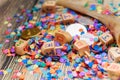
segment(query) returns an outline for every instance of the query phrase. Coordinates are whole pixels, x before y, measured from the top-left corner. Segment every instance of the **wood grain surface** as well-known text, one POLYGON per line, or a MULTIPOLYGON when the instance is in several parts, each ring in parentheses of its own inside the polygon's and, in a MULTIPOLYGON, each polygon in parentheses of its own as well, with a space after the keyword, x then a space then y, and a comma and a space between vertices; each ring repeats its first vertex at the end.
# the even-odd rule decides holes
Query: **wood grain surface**
MULTIPOLYGON (((9 28, 5 25, 4 24, 5 19, 10 16, 13 16, 14 14, 19 12, 20 10, 21 5, 28 9, 30 9, 36 4, 37 0, 8 0, 8 2, 6 4, 1 7, 0 8, 0 43, 4 44, 3 47, 4 48, 9 48, 14 45, 14 44, 13 40, 17 38, 15 37, 12 39, 10 39, 10 43, 4 43, 5 38, 4 31, 8 29, 9 28)), ((22 66, 22 67, 15 63, 15 60, 19 58, 19 56, 13 57, 5 57, 7 56, 2 53, 2 49, 0 49, 0 67, 1 69, 5 69, 10 68, 14 70, 21 70, 26 66, 22 66)), ((28 72, 25 75, 25 80, 40 80, 43 75, 41 74, 37 77, 35 77, 28 72)), ((0 75, 0 80, 12 80, 11 77, 13 73, 14 72, 10 73, 6 75, 0 75)), ((15 21, 16 19, 11 20, 12 25, 13 23, 12 30, 12 31, 19 26, 23 24, 23 22, 24 22, 28 19, 26 18, 27 19, 22 22, 18 24, 15 23, 15 21)), ((60 66, 60 70, 61 69, 66 73, 65 75, 65 79, 67 76, 67 71, 71 69, 71 66, 67 67, 63 64, 60 66)), ((104 5, 107 4, 112 1, 113 2, 117 5, 120 0, 104 0, 104 5)), ((40 12, 36 13, 33 15, 40 16, 39 13, 40 12)), ((97 2, 97 0, 93 0, 96 2, 97 2)), ((60 80, 62 80, 61 78, 60 80)))

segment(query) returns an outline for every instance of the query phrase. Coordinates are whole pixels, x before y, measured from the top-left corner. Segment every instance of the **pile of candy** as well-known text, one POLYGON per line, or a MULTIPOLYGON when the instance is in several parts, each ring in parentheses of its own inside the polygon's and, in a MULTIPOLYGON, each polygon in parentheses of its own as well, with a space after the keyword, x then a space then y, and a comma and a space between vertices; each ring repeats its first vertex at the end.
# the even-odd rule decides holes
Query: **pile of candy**
MULTIPOLYGON (((86 18, 82 23, 79 19, 83 16, 69 9, 68 9, 61 6, 54 7, 57 5, 52 1, 44 2, 44 0, 40 0, 38 4, 37 4, 30 10, 22 9, 20 13, 24 13, 28 17, 28 21, 23 24, 25 25, 20 26, 12 32, 11 33, 11 29, 5 31, 6 37, 6 42, 9 42, 9 38, 12 38, 16 36, 20 38, 19 40, 14 40, 15 44, 16 45, 8 49, 3 49, 3 54, 5 54, 8 56, 16 56, 16 53, 20 55, 21 55, 19 59, 15 61, 17 63, 22 66, 22 65, 26 65, 26 69, 25 69, 21 72, 18 70, 14 71, 12 78, 13 79, 19 78, 20 79, 24 79, 27 70, 36 77, 40 75, 40 74, 44 74, 41 80, 72 80, 78 78, 76 79, 87 80, 92 80, 109 79, 108 76, 113 76, 111 73, 113 68, 118 69, 119 71, 120 65, 113 63, 115 64, 110 64, 111 60, 112 61, 118 62, 119 60, 120 54, 119 56, 120 50, 114 42, 113 36, 112 35, 108 29, 101 23, 98 20, 90 18, 92 19, 88 19, 94 23, 92 24, 87 24, 86 18), (66 72, 59 68, 61 67, 60 66, 64 64, 67 66, 72 66, 71 70, 69 70, 66 72), (40 17, 35 16, 34 13, 40 13, 40 17), (84 23, 88 25, 80 25, 84 23), (43 9, 44 13, 41 12, 43 9), (70 28, 73 27, 73 29, 70 28), (66 75, 67 77, 64 76, 66 75)), ((103 14, 109 14, 112 13, 108 10, 101 10, 100 6, 92 5, 90 5, 90 10, 98 10, 98 12, 102 11, 103 14)), ((14 18, 17 18, 16 23, 18 23, 24 20, 24 16, 23 16, 18 13, 19 14, 15 14, 14 18)), ((0 75, 6 74, 12 72, 11 68, 6 70, 2 70, 0 71, 0 75)), ((5 22, 4 24, 11 28, 12 24, 8 21, 12 20, 9 17, 5 22)), ((117 70, 116 71, 113 69, 114 75, 117 74, 117 70)), ((101 0, 97 1, 102 4, 101 0)), ((2 44, 0 44, 0 47, 2 47, 2 44)), ((114 11, 115 13, 118 9, 114 11)), ((119 16, 117 13, 115 15, 119 16)))

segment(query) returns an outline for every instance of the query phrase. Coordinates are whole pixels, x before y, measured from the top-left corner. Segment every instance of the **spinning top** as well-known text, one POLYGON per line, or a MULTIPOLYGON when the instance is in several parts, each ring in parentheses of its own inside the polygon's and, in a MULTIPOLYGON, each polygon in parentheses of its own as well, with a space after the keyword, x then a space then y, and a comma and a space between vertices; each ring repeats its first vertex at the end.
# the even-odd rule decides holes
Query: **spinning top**
POLYGON ((113 80, 119 80, 120 72, 120 64, 116 63, 111 63, 110 66, 107 67, 106 70, 108 73, 108 77, 112 79, 113 80))
POLYGON ((27 40, 19 39, 17 43, 16 41, 15 47, 16 53, 19 55, 23 55, 28 52, 24 50, 25 48, 28 44, 29 40, 27 40))
POLYGON ((56 10, 56 2, 54 1, 47 1, 43 3, 42 7, 43 11, 45 11, 47 13, 54 13, 56 10))
POLYGON ((55 33, 55 40, 62 44, 64 44, 68 42, 72 41, 72 36, 67 32, 61 30, 55 33))
POLYGON ((32 37, 36 36, 40 34, 40 29, 36 27, 35 28, 31 28, 23 31, 21 37, 22 39, 27 40, 31 38, 32 37))
POLYGON ((105 32, 107 33, 103 33, 100 37, 99 35, 99 41, 100 39, 99 45, 103 44, 108 45, 114 42, 113 36, 109 33, 105 32))
POLYGON ((78 50, 79 54, 81 57, 85 55, 83 54, 85 54, 90 57, 90 53, 89 55, 90 51, 89 46, 86 42, 87 41, 81 40, 79 40, 75 42, 74 45, 74 49, 78 50))

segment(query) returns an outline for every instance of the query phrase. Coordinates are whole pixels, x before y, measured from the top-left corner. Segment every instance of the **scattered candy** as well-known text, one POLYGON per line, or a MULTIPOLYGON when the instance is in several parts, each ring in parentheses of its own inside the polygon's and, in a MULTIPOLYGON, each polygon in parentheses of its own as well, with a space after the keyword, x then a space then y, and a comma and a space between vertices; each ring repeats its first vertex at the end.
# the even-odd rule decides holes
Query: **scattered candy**
POLYGON ((0 48, 4 47, 3 46, 3 44, 0 44, 0 48))
MULTIPOLYGON (((38 77, 41 73, 44 76, 40 79, 43 80, 54 80, 58 79, 63 80, 71 80, 79 78, 81 80, 85 79, 86 80, 98 80, 103 79, 106 77, 104 76, 109 77, 115 80, 117 78, 118 80, 119 73, 118 75, 119 68, 119 64, 117 63, 110 63, 112 58, 112 61, 119 62, 119 49, 115 46, 118 46, 114 43, 113 37, 111 33, 106 33, 110 31, 101 23, 97 20, 96 19, 92 19, 90 18, 87 22, 87 17, 83 17, 79 14, 69 9, 65 8, 61 6, 57 6, 55 2, 53 1, 48 1, 44 2, 44 0, 39 0, 39 3, 36 4, 32 9, 32 10, 25 9, 21 5, 21 13, 16 13, 13 18, 16 18, 16 23, 21 23, 19 22, 24 21, 25 17, 27 17, 29 21, 24 22, 24 24, 13 31, 12 30, 12 29, 5 30, 4 35, 5 33, 6 37, 5 44, 11 42, 10 38, 12 38, 17 37, 21 39, 15 40, 14 39, 15 45, 8 49, 2 49, 3 54, 7 56, 11 56, 15 57, 16 53, 21 56, 16 60, 14 61, 17 63, 21 66, 25 65, 26 69, 22 70, 22 73, 18 70, 13 71, 13 70, 9 68, 5 70, 0 70, 0 75, 5 75, 11 73, 12 71, 14 72, 12 78, 13 79, 25 80, 25 74, 28 70, 30 72, 29 73, 35 77, 38 77), (68 78, 63 79, 66 73, 61 69, 60 68, 61 64, 65 64, 65 66, 72 66, 72 69, 67 71, 67 74, 68 78), (35 15, 30 12, 36 13, 40 11, 41 9, 47 13, 41 14, 40 14, 40 21, 37 21, 39 18, 35 15), (99 45, 99 41, 104 45, 99 45), (26 16, 21 14, 26 14, 26 16), (107 71, 108 73, 105 72, 107 71)), ((120 14, 118 11, 119 9, 115 8, 113 3, 109 4, 112 9, 109 9, 109 7, 103 8, 100 6, 94 4, 90 5, 87 3, 83 6, 85 7, 89 7, 90 12, 91 11, 96 11, 101 14, 105 14, 107 15, 115 13, 115 16, 119 16, 120 14)), ((10 28, 14 25, 10 22, 12 19, 11 17, 4 21, 4 25, 10 28)), ((98 0, 98 4, 103 4, 103 0, 98 0)), ((1 48, 5 45, 0 44, 0 48, 1 48)))
POLYGON ((91 12, 92 11, 96 10, 96 5, 92 4, 90 7, 91 12))
POLYGON ((98 0, 99 5, 100 4, 103 4, 103 0, 98 0))

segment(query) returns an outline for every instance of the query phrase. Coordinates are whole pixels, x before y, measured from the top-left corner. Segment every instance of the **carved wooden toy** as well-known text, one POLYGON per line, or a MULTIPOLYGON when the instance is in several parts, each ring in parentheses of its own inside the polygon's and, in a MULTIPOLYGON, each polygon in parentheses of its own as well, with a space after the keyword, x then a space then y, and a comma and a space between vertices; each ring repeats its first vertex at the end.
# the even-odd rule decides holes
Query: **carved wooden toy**
POLYGON ((31 28, 23 31, 21 37, 22 39, 27 40, 31 38, 32 37, 39 36, 37 37, 42 37, 40 29, 37 27, 33 28, 31 28))
POLYGON ((118 62, 120 61, 120 48, 116 47, 111 47, 108 51, 108 53, 109 59, 113 61, 118 62))
POLYGON ((110 66, 107 67, 106 70, 108 73, 109 78, 111 78, 113 80, 119 80, 120 76, 120 64, 116 63, 111 63, 110 66))
POLYGON ((55 45, 54 41, 50 41, 52 42, 45 42, 41 48, 41 51, 44 56, 47 52, 49 54, 50 52, 55 53, 51 55, 56 55, 56 49, 60 49, 64 47, 62 46, 57 46, 59 47, 55 46, 55 45))
POLYGON ((56 32, 55 35, 55 40, 62 44, 68 43, 68 42, 72 41, 72 37, 68 32, 60 30, 61 31, 56 32))
POLYGON ((63 15, 62 13, 63 23, 65 24, 69 24, 74 22, 75 20, 73 15, 68 13, 64 13, 63 15))
POLYGON ((19 55, 23 55, 27 52, 23 49, 28 45, 28 41, 30 40, 27 40, 19 39, 17 43, 16 41, 15 47, 16 53, 19 55))
POLYGON ((54 1, 48 1, 44 2, 44 4, 42 6, 43 11, 45 11, 47 13, 54 13, 56 10, 56 2, 54 1))
POLYGON ((100 42, 99 45, 103 44, 107 45, 113 43, 114 41, 113 36, 109 33, 105 32, 107 33, 104 33, 100 36, 99 37, 100 42))
POLYGON ((90 56, 90 52, 89 45, 83 40, 79 40, 75 42, 73 46, 74 48, 74 49, 78 50, 79 54, 81 57, 85 55, 86 54, 89 58, 90 56))
MULTIPOLYGON (((74 0, 76 1, 68 0, 57 0, 57 4, 68 8, 72 9, 81 13, 92 17, 97 19, 103 23, 106 27, 108 27, 113 34, 115 38, 117 44, 120 48, 120 30, 119 32, 120 28, 119 25, 120 27, 119 18, 118 20, 115 16, 111 15, 105 15, 101 14, 96 11, 89 11, 89 6, 87 7, 85 7, 86 3, 91 4, 93 3, 91 2, 87 2, 90 0, 74 0)), ((103 8, 104 8, 104 6, 100 6, 103 8)))

